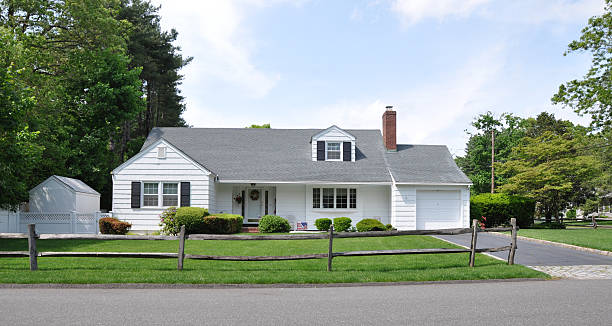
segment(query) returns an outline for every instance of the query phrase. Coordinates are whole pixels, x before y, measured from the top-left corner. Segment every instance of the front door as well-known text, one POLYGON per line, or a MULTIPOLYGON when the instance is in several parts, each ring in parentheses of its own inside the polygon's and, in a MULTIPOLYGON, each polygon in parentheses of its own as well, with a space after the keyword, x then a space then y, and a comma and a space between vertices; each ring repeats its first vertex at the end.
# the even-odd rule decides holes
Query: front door
POLYGON ((251 188, 247 190, 246 199, 246 214, 245 218, 247 223, 258 223, 259 219, 262 214, 262 197, 263 193, 262 189, 258 188, 251 188))

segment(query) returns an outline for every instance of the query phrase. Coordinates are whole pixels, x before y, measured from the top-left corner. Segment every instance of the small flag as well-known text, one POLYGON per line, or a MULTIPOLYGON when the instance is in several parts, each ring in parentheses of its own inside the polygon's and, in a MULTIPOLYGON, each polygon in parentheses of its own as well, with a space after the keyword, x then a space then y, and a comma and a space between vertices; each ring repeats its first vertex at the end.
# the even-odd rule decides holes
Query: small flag
POLYGON ((303 230, 307 230, 307 222, 297 222, 297 229, 298 231, 303 230))

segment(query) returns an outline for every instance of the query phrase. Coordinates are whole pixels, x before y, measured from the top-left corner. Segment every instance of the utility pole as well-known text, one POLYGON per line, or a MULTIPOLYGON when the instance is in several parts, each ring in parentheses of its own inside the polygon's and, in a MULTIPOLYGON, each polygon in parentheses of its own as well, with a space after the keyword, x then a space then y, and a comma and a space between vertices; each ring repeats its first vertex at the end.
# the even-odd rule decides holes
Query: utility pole
POLYGON ((494 154, 495 142, 494 129, 491 130, 491 136, 492 138, 491 143, 492 141, 491 160, 491 194, 495 193, 494 192, 495 183, 494 182, 494 154))

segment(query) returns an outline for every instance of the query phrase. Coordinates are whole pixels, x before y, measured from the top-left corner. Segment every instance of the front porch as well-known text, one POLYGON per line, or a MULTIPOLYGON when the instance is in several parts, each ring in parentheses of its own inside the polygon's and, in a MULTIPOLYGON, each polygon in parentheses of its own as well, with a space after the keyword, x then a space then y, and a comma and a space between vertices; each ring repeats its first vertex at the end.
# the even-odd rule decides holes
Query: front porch
POLYGON ((261 185, 252 183, 254 184, 236 185, 232 185, 232 214, 239 214, 244 217, 243 225, 247 226, 257 226, 262 216, 267 215, 276 215, 276 187, 272 185, 261 185))

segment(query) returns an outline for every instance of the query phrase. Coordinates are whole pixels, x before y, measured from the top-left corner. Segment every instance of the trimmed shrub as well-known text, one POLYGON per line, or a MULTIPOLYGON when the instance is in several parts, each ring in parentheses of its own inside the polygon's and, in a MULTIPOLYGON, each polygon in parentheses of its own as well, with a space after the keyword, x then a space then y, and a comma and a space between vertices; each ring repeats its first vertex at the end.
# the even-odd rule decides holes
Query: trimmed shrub
POLYGON ((186 234, 195 234, 204 232, 204 217, 208 216, 209 214, 207 209, 198 207, 179 207, 176 211, 172 225, 167 228, 166 231, 167 234, 175 235, 179 233, 181 225, 185 225, 186 234))
POLYGON ((207 216, 203 219, 202 233, 215 234, 227 234, 236 233, 240 232, 243 224, 243 217, 239 215, 235 214, 215 214, 207 216))
POLYGON ((329 230, 332 223, 332 220, 329 218, 320 218, 315 220, 315 225, 317 229, 323 231, 327 231, 329 230))
POLYGON ((391 231, 395 229, 391 224, 386 224, 385 227, 387 231, 391 231))
POLYGON ((571 209, 567 211, 565 215, 565 218, 570 219, 576 219, 577 215, 576 209, 571 209))
POLYGON ((350 218, 346 217, 337 217, 339 218, 334 218, 333 221, 334 230, 338 232, 344 232, 349 230, 351 226, 352 221, 350 218))
POLYGON ((381 222, 375 219, 363 219, 356 224, 356 227, 358 232, 379 231, 385 231, 386 229, 385 225, 381 222))
POLYGON ((110 234, 123 235, 127 234, 130 229, 132 225, 127 222, 120 221, 115 218, 107 217, 99 219, 99 229, 102 234, 110 234))
POLYGON ((259 232, 264 233, 282 233, 289 232, 291 228, 288 220, 282 217, 274 215, 265 215, 260 219, 258 228, 259 232))
POLYGON ((528 227, 532 224, 535 210, 535 200, 525 197, 500 193, 495 194, 481 194, 470 197, 470 215, 471 219, 476 219, 484 223, 485 227, 494 227, 502 225, 508 225, 511 218, 516 217, 517 225, 522 228, 528 227), (482 218, 486 216, 486 220, 482 218))

